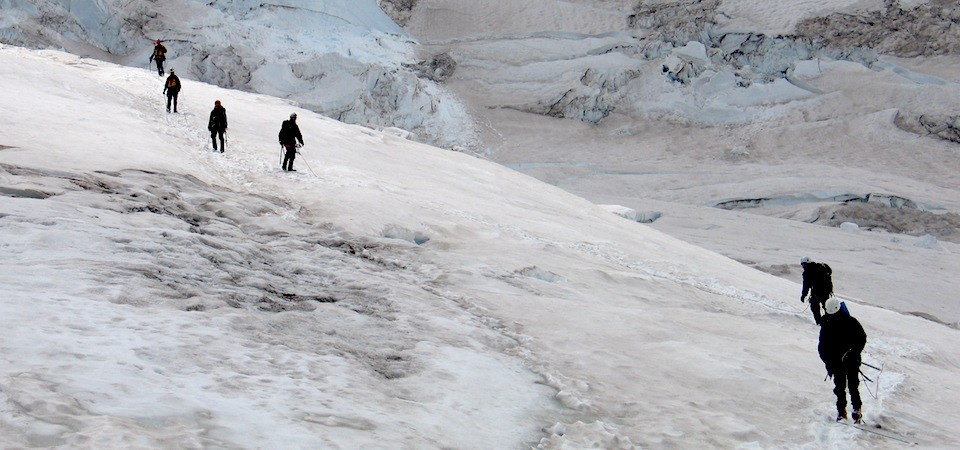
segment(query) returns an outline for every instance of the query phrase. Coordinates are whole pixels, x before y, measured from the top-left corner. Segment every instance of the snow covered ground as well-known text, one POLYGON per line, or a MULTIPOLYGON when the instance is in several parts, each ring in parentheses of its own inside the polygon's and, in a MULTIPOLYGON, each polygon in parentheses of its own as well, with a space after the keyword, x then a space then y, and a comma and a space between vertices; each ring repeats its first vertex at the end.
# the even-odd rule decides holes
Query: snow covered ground
POLYGON ((424 0, 391 2, 408 13, 407 33, 389 22, 373 2, 203 2, 0 0, 0 39, 31 47, 51 47, 131 66, 126 68, 56 52, 0 48, 0 328, 0 448, 367 448, 900 447, 905 440, 926 447, 958 448, 957 373, 960 171, 957 143, 946 140, 960 98, 954 5, 944 2, 710 0, 698 2, 424 0), (837 288, 870 335, 864 361, 885 367, 876 383, 863 386, 867 423, 888 437, 832 424, 833 398, 816 353, 816 327, 798 299, 801 255, 831 263, 837 288), (160 81, 145 66, 150 37, 166 38, 185 84, 180 115, 163 114, 160 81), (306 143, 294 174, 280 172, 274 133, 292 111, 298 112, 306 143), (313 115, 298 106, 378 128, 390 125, 418 132, 415 139, 479 149, 500 165, 404 140, 405 130, 374 131, 313 115), (205 123, 214 98, 225 102, 231 122, 226 154, 210 153, 205 123), (440 87, 408 65, 439 54, 451 55, 457 71, 440 87), (780 37, 796 31, 830 34, 832 49, 780 37), (874 39, 886 54, 841 46, 874 39), (223 90, 197 79, 278 97, 223 90), (870 195, 873 203, 841 203, 870 195))
MULTIPOLYGON (((423 44, 423 53, 449 52, 458 60, 458 71, 444 84, 462 99, 483 129, 483 141, 493 160, 598 203, 624 206, 659 218, 652 227, 770 273, 799 282, 798 258, 804 254, 832 264, 839 293, 869 304, 922 315, 957 328, 960 323, 957 275, 960 270, 960 148, 957 143, 898 127, 899 118, 956 117, 960 98, 960 53, 914 58, 880 55, 861 48, 822 48, 805 41, 777 37, 795 32, 797 24, 821 14, 884 14, 884 2, 836 2, 814 1, 751 2, 737 0, 682 2, 545 1, 522 11, 510 2, 419 0, 406 29, 423 44), (847 204, 843 201, 868 198, 899 198, 916 207, 880 208, 881 203, 847 204), (676 38, 698 18, 708 24, 686 33, 701 40, 668 45, 657 36, 676 38)), ((925 37, 939 29, 919 21, 913 37, 933 49, 947 48, 957 30, 948 21, 960 6, 942 4, 943 11, 911 9, 931 6, 921 2, 899 2, 898 18, 926 14, 942 18, 942 41, 925 37)), ((879 34, 880 20, 873 29, 866 20, 840 33, 879 34)), ((930 129, 960 130, 949 123, 931 124, 930 129)))
MULTIPOLYGON (((321 117, 276 98, 222 89, 185 78, 180 114, 165 114, 155 73, 60 53, 0 47, 0 247, 0 329, 0 447, 134 448, 369 448, 898 447, 899 441, 833 423, 833 397, 816 353, 817 330, 798 298, 798 285, 613 214, 591 202, 497 164, 321 117), (277 128, 290 112, 297 112, 306 143, 294 174, 278 171, 277 128), (225 154, 211 152, 204 125, 216 98, 226 106, 231 125, 225 154)), ((850 307, 870 334, 864 360, 885 367, 876 383, 863 386, 867 422, 908 441, 939 447, 959 446, 957 329, 850 300, 850 307)), ((777 237, 784 225, 841 244, 852 237, 810 224, 781 221, 764 229, 777 237)), ((904 242, 902 251, 943 255, 946 268, 956 267, 952 250, 921 249, 904 242)), ((925 265, 900 267, 926 285, 925 265)), ((784 241, 778 245, 795 260, 805 253, 784 241)), ((732 233, 728 239, 746 242, 753 237, 732 233)))
POLYGON ((168 50, 166 68, 211 84, 285 98, 305 108, 345 122, 378 127, 399 127, 417 134, 418 139, 446 148, 475 145, 475 130, 458 100, 418 72, 412 39, 379 8, 375 0, 287 0, 267 2, 244 0, 205 2, 190 0, 141 0, 82 2, 66 2, 58 0, 2 0, 0 20, 0 42, 32 48, 51 48, 130 66, 148 68, 154 39, 162 39, 168 50))

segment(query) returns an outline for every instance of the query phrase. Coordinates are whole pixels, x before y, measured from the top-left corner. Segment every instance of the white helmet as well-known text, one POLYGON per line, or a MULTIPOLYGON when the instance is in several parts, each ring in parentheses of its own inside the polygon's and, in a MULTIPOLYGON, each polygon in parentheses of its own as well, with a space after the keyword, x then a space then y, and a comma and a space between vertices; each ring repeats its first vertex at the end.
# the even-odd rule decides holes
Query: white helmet
POLYGON ((833 314, 837 313, 840 309, 840 301, 836 297, 832 297, 826 301, 824 305, 824 309, 827 314, 833 314))
POLYGON ((800 263, 800 264, 804 264, 809 263, 812 261, 810 257, 805 256, 801 258, 800 263))

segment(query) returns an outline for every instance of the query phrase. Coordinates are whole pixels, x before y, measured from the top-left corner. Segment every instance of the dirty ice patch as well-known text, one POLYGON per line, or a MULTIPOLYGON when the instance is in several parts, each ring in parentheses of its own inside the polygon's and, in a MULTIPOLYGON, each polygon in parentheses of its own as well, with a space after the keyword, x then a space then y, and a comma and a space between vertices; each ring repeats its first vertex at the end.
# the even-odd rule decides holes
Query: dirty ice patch
POLYGON ((827 14, 834 11, 869 5, 879 8, 883 6, 878 0, 871 1, 857 0, 787 0, 771 2, 758 2, 754 0, 723 0, 718 8, 718 17, 725 17, 730 18, 721 24, 728 28, 740 28, 773 35, 788 34, 794 31, 796 24, 802 19, 821 14, 827 14))
POLYGON ((710 125, 737 124, 770 120, 788 113, 793 102, 813 98, 816 94, 784 79, 778 79, 769 83, 754 83, 744 87, 733 73, 723 71, 707 70, 684 84, 672 82, 665 78, 660 82, 647 83, 643 88, 626 94, 626 102, 640 114, 659 116, 672 116, 688 121, 710 125))
POLYGON ((653 211, 639 212, 631 208, 619 205, 597 205, 612 213, 632 221, 643 223, 652 223, 661 217, 662 213, 658 211, 653 211))
POLYGON ((531 266, 518 270, 517 273, 521 275, 550 283, 557 283, 567 281, 564 277, 552 272, 535 266, 531 266))
POLYGON ((380 131, 387 135, 394 136, 403 139, 412 140, 416 140, 416 135, 406 130, 396 127, 385 127, 380 131))
POLYGON ((879 68, 890 71, 918 85, 936 85, 941 86, 947 83, 945 80, 932 76, 911 71, 901 66, 889 62, 879 61, 873 64, 875 68, 879 68))
POLYGON ((913 245, 920 248, 929 249, 935 249, 942 250, 943 248, 938 245, 938 241, 936 237, 930 234, 926 234, 918 239, 913 245))
POLYGON ((382 237, 390 239, 397 239, 409 242, 418 245, 422 245, 429 241, 430 237, 424 232, 415 230, 411 230, 403 226, 394 224, 385 226, 381 233, 382 237))
POLYGON ((781 104, 810 97, 811 93, 783 79, 778 79, 773 82, 763 84, 755 83, 746 88, 730 89, 718 92, 714 100, 717 104, 734 107, 750 107, 767 106, 781 104))
POLYGON ((683 47, 673 49, 673 54, 682 60, 686 61, 690 61, 706 65, 710 65, 710 60, 707 54, 706 48, 704 44, 696 41, 690 41, 683 47))

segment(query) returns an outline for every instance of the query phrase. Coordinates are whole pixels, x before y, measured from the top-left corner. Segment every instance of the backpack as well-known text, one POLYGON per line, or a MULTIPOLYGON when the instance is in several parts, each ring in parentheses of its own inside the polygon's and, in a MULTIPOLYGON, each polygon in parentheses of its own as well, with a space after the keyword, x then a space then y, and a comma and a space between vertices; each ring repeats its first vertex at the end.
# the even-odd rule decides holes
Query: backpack
POLYGON ((153 54, 153 58, 156 60, 164 60, 165 58, 165 54, 166 50, 164 46, 162 45, 156 45, 153 54))
POLYGON ((283 143, 288 142, 290 137, 290 133, 289 120, 286 120, 282 122, 281 128, 278 134, 278 138, 279 142, 283 143))
POLYGON ((226 125, 225 108, 220 107, 216 107, 212 110, 208 126, 208 130, 218 130, 225 129, 226 125))
POLYGON ((167 81, 166 86, 168 89, 174 89, 178 87, 179 87, 179 82, 178 78, 173 77, 169 77, 167 81))
MULTIPOLYGON (((818 263, 821 267, 823 275, 822 283, 824 284, 828 294, 833 294, 832 273, 832 269, 828 264, 824 263, 818 263)), ((846 307, 842 305, 842 309, 846 307)))

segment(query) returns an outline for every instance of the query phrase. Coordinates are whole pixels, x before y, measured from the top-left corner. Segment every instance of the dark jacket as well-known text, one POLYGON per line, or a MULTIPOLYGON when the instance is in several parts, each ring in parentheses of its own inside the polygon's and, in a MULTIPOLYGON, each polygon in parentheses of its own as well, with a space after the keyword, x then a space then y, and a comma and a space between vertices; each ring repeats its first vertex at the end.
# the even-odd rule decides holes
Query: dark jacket
POLYGON ((165 54, 168 50, 161 44, 156 44, 152 54, 149 60, 165 61, 165 54))
POLYGON ((228 128, 227 119, 225 108, 220 105, 216 105, 213 109, 210 114, 208 125, 208 130, 213 131, 224 131, 228 128))
POLYGON ((169 95, 174 95, 178 93, 181 88, 181 84, 179 78, 175 74, 171 74, 167 79, 164 86, 164 93, 167 93, 169 95))
POLYGON ((854 318, 843 311, 836 312, 838 313, 825 315, 822 319, 818 347, 819 354, 829 374, 835 374, 841 371, 859 370, 860 360, 860 354, 866 345, 866 334, 860 323, 854 318))
POLYGON ((295 146, 298 140, 302 146, 303 142, 303 139, 298 126, 294 120, 287 120, 282 123, 281 129, 278 135, 279 143, 285 146, 295 146))
POLYGON ((804 269, 802 276, 803 281, 801 298, 805 298, 809 290, 812 299, 822 302, 827 300, 833 292, 832 275, 832 269, 825 263, 811 262, 803 265, 804 269))

